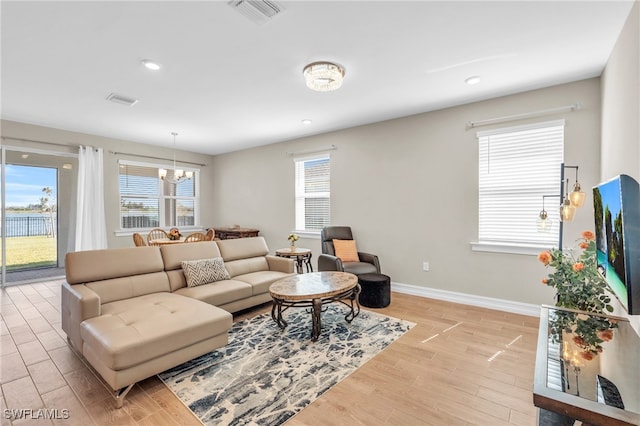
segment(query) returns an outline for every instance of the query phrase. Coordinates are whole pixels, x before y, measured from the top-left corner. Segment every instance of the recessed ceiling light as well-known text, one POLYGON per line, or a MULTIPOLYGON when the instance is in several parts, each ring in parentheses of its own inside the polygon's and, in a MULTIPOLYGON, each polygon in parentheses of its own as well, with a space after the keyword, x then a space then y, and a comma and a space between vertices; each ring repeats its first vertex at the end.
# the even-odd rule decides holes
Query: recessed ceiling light
POLYGON ((30 156, 27 154, 22 154, 21 157, 22 159, 26 159, 30 156))
POLYGON ((152 60, 148 59, 145 59, 140 62, 147 68, 147 69, 156 71, 160 69, 162 67, 158 63, 152 60))
POLYGON ((474 85, 479 83, 480 81, 480 77, 478 76, 472 76, 465 79, 465 83, 468 85, 474 85))
POLYGON ((312 123, 312 120, 310 119, 303 119, 301 122, 303 123, 301 124, 308 125, 312 123))

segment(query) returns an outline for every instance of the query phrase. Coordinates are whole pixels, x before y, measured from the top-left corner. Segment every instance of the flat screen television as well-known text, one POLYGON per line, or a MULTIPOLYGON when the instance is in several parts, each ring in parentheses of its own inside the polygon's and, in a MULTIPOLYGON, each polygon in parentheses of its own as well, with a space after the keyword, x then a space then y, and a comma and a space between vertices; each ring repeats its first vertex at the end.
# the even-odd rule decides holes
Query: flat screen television
POLYGON ((603 275, 611 291, 630 315, 640 315, 640 191, 638 183, 632 177, 625 175, 620 175, 593 188, 596 246, 598 271, 603 275))

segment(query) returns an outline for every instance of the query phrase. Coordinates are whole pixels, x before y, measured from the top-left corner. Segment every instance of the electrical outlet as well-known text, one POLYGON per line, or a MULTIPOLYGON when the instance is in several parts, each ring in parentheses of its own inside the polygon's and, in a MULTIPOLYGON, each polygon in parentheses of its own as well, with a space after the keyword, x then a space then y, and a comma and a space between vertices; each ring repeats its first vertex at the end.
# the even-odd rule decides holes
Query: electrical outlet
POLYGON ((429 262, 423 262, 423 271, 429 271, 429 262))

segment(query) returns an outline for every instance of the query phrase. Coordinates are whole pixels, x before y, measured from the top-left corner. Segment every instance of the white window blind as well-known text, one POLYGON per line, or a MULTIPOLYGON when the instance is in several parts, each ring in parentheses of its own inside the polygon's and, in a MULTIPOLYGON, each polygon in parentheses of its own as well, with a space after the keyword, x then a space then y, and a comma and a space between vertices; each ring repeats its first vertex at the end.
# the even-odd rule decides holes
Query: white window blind
POLYGON ((303 158, 295 159, 295 214, 296 222, 295 226, 297 231, 319 231, 330 223, 330 157, 326 155, 309 158, 303 158))
POLYGON ((479 243, 549 247, 557 245, 559 217, 560 166, 563 161, 564 135, 564 120, 526 125, 476 133, 479 143, 479 243), (542 209, 543 195, 555 195, 559 195, 545 199, 545 209, 554 224, 549 233, 538 233, 536 222, 539 213, 542 209))
MULTIPOLYGON (((193 170, 193 178, 174 183, 159 178, 159 170, 161 166, 125 161, 120 160, 119 166, 120 216, 121 229, 148 229, 157 227, 188 226, 197 226, 199 222, 199 205, 198 186, 199 170, 193 170)), ((167 176, 172 177, 174 173, 173 170, 168 170, 167 176)))

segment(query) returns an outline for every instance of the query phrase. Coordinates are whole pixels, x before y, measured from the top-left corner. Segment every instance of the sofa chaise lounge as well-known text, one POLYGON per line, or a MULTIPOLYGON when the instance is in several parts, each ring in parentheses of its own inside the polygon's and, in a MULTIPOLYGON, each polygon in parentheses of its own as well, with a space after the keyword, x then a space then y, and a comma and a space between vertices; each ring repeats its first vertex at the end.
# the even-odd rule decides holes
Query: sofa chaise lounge
POLYGON ((278 279, 293 275, 294 265, 293 260, 269 255, 267 246, 263 236, 232 240, 208 241, 184 244, 85 251, 68 253, 65 259, 66 281, 62 287, 62 326, 72 346, 79 352, 114 391, 118 408, 122 407, 126 395, 135 383, 227 344, 228 332, 232 325, 232 313, 270 301, 269 285, 278 279), (200 264, 214 258, 222 258, 225 276, 220 280, 190 287, 181 262, 200 264))

